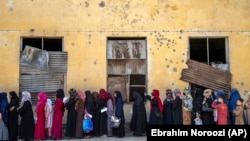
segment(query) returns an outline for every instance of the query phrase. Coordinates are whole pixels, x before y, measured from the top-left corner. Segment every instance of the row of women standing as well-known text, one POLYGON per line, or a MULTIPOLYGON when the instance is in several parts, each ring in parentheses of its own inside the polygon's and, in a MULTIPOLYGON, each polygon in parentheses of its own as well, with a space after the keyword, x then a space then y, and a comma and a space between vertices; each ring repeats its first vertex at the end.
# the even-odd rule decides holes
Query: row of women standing
POLYGON ((65 106, 68 111, 65 136, 68 138, 88 138, 92 136, 99 136, 106 135, 109 137, 113 136, 120 137, 125 137, 125 130, 124 125, 125 121, 123 107, 123 102, 121 93, 119 91, 115 91, 113 96, 115 99, 112 98, 111 94, 107 92, 103 89, 100 89, 99 93, 97 92, 92 92, 88 90, 83 93, 81 90, 76 91, 75 89, 70 89, 68 98, 65 101, 65 106), (84 117, 90 117, 93 124, 93 130, 83 131, 83 121, 84 117), (110 122, 112 114, 121 119, 121 122, 118 128, 112 128, 110 122))
POLYGON ((52 137, 55 139, 62 139, 62 128, 63 106, 63 101, 64 93, 62 89, 55 91, 57 92, 55 102, 53 109, 52 108, 52 100, 48 99, 44 92, 38 92, 38 101, 35 108, 35 113, 33 112, 31 98, 31 94, 27 91, 21 92, 21 101, 19 105, 19 98, 16 93, 17 92, 11 91, 9 94, 10 98, 10 102, 8 104, 7 95, 5 92, 0 94, 0 105, 1 109, 0 113, 5 125, 5 129, 7 129, 7 132, 0 131, 2 136, 0 136, 0 140, 13 140, 22 139, 26 141, 36 139, 36 140, 43 139, 48 136, 52 137), (49 131, 46 134, 46 128, 49 131), (53 114, 53 119, 52 117, 53 114))

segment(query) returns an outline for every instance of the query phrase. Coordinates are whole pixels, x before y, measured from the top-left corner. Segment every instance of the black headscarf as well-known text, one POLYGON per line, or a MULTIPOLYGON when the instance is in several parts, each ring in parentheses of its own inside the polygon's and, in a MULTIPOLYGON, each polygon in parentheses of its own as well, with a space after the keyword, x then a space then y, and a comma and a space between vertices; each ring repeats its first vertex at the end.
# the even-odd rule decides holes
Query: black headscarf
POLYGON ((16 92, 14 91, 13 91, 9 92, 9 93, 11 97, 10 101, 10 105, 12 105, 18 107, 19 105, 19 97, 18 97, 16 92), (17 105, 16 106, 16 104, 17 104, 17 105))
POLYGON ((91 91, 87 90, 85 92, 86 97, 85 102, 85 107, 88 113, 90 113, 92 116, 94 113, 94 99, 92 93, 91 95, 91 91))
POLYGON ((62 101, 64 97, 65 96, 64 91, 63 89, 58 89, 56 92, 56 97, 61 99, 62 101))

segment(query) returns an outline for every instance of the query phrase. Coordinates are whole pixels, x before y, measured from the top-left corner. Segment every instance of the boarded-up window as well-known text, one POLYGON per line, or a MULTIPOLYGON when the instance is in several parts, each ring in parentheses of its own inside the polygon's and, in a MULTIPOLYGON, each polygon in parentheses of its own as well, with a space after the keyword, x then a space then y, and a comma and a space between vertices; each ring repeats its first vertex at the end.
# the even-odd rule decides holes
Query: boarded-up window
POLYGON ((29 91, 32 95, 32 100, 33 104, 35 104, 37 99, 37 93, 41 91, 43 91, 47 93, 48 98, 51 98, 53 101, 55 97, 55 91, 60 88, 64 89, 65 80, 64 79, 67 72, 67 52, 62 52, 62 38, 46 38, 42 37, 30 38, 25 37, 23 38, 22 39, 22 49, 20 55, 20 69, 19 90, 22 91, 29 91), (36 59, 35 62, 29 64, 28 60, 24 63, 22 58, 27 51, 25 48, 27 49, 27 47, 34 50, 41 50, 42 52, 46 52, 48 55, 48 65, 47 69, 43 69, 39 67, 36 66, 36 59))
POLYGON ((123 100, 128 102, 133 100, 131 97, 131 93, 134 91, 138 91, 139 93, 143 95, 146 89, 146 79, 147 67, 146 63, 147 59, 146 50, 147 47, 145 38, 109 38, 107 44, 107 60, 108 82, 108 90, 111 94, 112 93, 116 90, 117 90, 121 91, 123 98, 123 100), (139 84, 132 84, 130 80, 135 78, 136 75, 141 76, 142 76, 141 83, 139 84))

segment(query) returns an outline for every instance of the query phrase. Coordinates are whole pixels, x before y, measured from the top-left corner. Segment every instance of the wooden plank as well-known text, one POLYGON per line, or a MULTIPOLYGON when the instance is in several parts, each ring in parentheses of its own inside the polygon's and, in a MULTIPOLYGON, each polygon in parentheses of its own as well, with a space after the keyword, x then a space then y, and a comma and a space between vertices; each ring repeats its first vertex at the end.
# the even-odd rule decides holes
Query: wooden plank
POLYGON ((213 67, 203 63, 192 60, 188 60, 187 63, 188 67, 187 69, 183 69, 181 73, 181 77, 180 79, 187 82, 205 87, 214 89, 215 90, 223 89, 225 92, 229 92, 231 87, 231 82, 232 76, 230 72, 228 71, 213 67))

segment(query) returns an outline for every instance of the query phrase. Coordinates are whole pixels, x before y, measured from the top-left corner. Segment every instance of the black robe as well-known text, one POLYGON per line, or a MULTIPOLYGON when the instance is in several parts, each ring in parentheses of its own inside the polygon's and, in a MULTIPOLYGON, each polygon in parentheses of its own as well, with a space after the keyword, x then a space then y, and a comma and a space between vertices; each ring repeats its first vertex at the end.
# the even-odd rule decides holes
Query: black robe
POLYGON ((92 115, 92 118, 91 118, 93 125, 93 130, 86 134, 92 135, 95 134, 96 127, 95 122, 96 120, 97 122, 96 117, 95 109, 94 105, 95 107, 95 102, 93 96, 89 90, 85 91, 86 98, 85 99, 85 107, 87 112, 92 115))
POLYGON ((162 124, 163 120, 163 115, 162 117, 158 117, 157 118, 156 113, 160 113, 162 114, 162 112, 160 112, 160 110, 158 106, 158 102, 157 99, 151 99, 151 96, 147 95, 146 97, 149 101, 150 99, 151 106, 152 106, 150 111, 149 120, 149 124, 155 125, 159 125, 162 124))
POLYGON ((34 116, 32 108, 32 105, 30 101, 26 101, 22 104, 24 105, 18 110, 19 115, 20 113, 21 119, 19 135, 19 138, 22 139, 29 139, 33 138, 34 134, 34 116))
POLYGON ((97 136, 101 136, 105 134, 107 134, 107 117, 108 119, 106 112, 103 112, 102 114, 101 110, 102 108, 107 107, 107 99, 104 99, 98 98, 97 101, 95 109, 96 107, 96 122, 95 120, 96 124, 95 124, 96 126, 95 133, 97 136))
POLYGON ((125 120, 123 106, 123 101, 121 93, 118 91, 114 92, 116 93, 115 104, 115 116, 119 118, 120 120, 121 118, 121 122, 118 128, 113 128, 113 135, 117 137, 124 137, 125 135, 125 128, 124 126, 125 120))
POLYGON ((76 99, 74 98, 70 98, 68 102, 65 105, 65 106, 68 111, 67 118, 66 127, 65 136, 67 137, 71 137, 71 138, 75 137, 76 129, 76 115, 77 113, 75 109, 76 101, 76 99))
POLYGON ((146 110, 143 98, 142 98, 138 92, 133 92, 134 103, 133 104, 133 111, 131 120, 129 128, 134 132, 133 134, 137 136, 140 136, 147 132, 146 131, 147 119, 146 110))
POLYGON ((173 108, 172 106, 173 112, 173 124, 176 125, 181 125, 183 124, 183 120, 182 107, 182 101, 179 96, 176 96, 175 100, 173 102, 173 108))
POLYGON ((169 99, 166 98, 163 103, 163 124, 168 125, 172 125, 173 123, 173 109, 172 111, 173 100, 169 99))
MULTIPOLYGON (((203 124, 204 125, 210 125, 214 124, 213 111, 209 112, 205 111, 202 111, 202 115, 201 116, 203 124)), ((210 97, 205 99, 205 103, 204 104, 208 105, 211 109, 211 105, 213 101, 211 97, 210 97)))
POLYGON ((192 122, 191 120, 192 125, 196 124, 194 122, 195 117, 196 119, 196 113, 200 113, 201 115, 202 110, 203 94, 203 90, 200 88, 196 88, 195 90, 193 101, 193 108, 191 118, 192 122))
POLYGON ((9 105, 9 127, 8 125, 9 129, 9 139, 12 140, 17 140, 18 132, 18 113, 17 109, 19 106, 19 99, 16 94, 14 97, 14 94, 11 98, 9 105), (14 107, 14 108, 11 112, 10 109, 11 108, 14 107))

